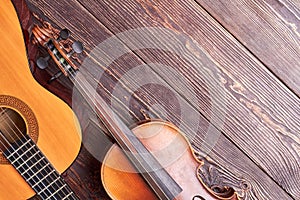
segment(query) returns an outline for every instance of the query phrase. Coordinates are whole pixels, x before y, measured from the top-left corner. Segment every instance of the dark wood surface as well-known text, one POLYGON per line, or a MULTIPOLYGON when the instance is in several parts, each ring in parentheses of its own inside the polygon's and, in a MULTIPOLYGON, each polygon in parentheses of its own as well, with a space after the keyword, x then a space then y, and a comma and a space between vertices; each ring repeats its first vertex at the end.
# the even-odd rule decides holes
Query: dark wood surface
MULTIPOLYGON (((30 10, 55 26, 71 30, 73 39, 83 41, 86 49, 80 59, 87 59, 92 56, 91 51, 98 45, 113 36, 135 28, 148 27, 166 28, 174 33, 192 38, 194 40, 178 40, 179 46, 171 46, 172 53, 157 49, 140 49, 132 51, 133 46, 125 46, 128 52, 109 65, 106 75, 101 76, 98 91, 106 100, 115 102, 115 110, 129 126, 145 119, 157 117, 168 120, 179 126, 190 140, 194 148, 203 154, 203 148, 209 128, 221 133, 211 151, 204 158, 207 164, 202 169, 202 176, 208 185, 215 183, 228 185, 234 188, 242 199, 299 199, 300 174, 299 137, 300 126, 299 121, 299 60, 299 4, 295 1, 253 1, 246 3, 238 0, 213 2, 208 0, 188 1, 102 1, 92 0, 76 1, 27 0, 30 10), (159 63, 164 67, 156 67, 149 65, 139 70, 140 76, 146 77, 148 83, 155 83, 136 88, 135 80, 126 79, 125 74, 143 64, 159 63), (184 58, 185 54, 199 56, 199 50, 193 48, 191 41, 197 42, 209 58, 200 60, 205 71, 198 70, 184 58), (217 80, 226 96, 215 95, 208 80, 217 80), (189 115, 183 115, 183 107, 189 110, 189 115), (225 107, 225 117, 222 123, 222 113, 225 107), (180 48, 182 55, 174 54, 180 48), (176 72, 186 85, 179 81, 176 72), (125 88, 121 92, 118 88, 125 88)), ((103 154, 109 145, 100 129, 83 113, 78 113, 84 119, 82 123, 83 135, 83 145, 80 154, 69 170, 64 173, 64 177, 81 199, 109 199, 102 187, 99 172, 103 154)), ((47 85, 45 81, 50 75, 37 69, 34 74, 41 84, 58 95, 71 105, 72 95, 69 84, 64 84, 66 80, 62 78, 51 85, 47 85)), ((160 34, 157 38, 162 46, 167 39, 160 34)), ((101 63, 103 58, 95 58, 101 63)), ((122 43, 127 43, 119 37, 122 43)), ((117 50, 112 48, 112 52, 117 50)))
POLYGON ((196 1, 211 14, 221 24, 264 64, 266 68, 285 84, 291 90, 297 95, 300 96, 299 78, 300 72, 299 67, 300 45, 299 41, 300 37, 299 32, 300 27, 299 16, 299 12, 300 6, 299 1, 293 1, 285 0, 281 1, 275 0, 269 0, 261 1, 257 0, 251 1, 241 1, 237 0, 233 1, 223 1, 201 0, 196 1))

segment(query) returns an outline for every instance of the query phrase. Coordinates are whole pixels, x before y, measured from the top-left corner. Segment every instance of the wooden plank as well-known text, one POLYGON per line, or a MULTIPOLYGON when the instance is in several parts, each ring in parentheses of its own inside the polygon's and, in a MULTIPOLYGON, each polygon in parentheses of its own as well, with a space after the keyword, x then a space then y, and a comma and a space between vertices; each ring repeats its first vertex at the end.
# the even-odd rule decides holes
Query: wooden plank
MULTIPOLYGON (((250 199, 256 197, 264 199, 272 199, 276 198, 289 199, 291 198, 268 177, 248 158, 225 137, 230 137, 249 154, 254 148, 252 143, 258 143, 261 141, 248 141, 247 138, 251 138, 251 135, 245 134, 240 135, 242 131, 253 133, 253 138, 259 134, 259 131, 266 131, 266 137, 272 133, 266 125, 260 121, 261 118, 257 117, 258 113, 253 112, 251 108, 247 108, 247 105, 251 106, 251 104, 245 102, 247 99, 247 92, 251 91, 250 95, 255 94, 253 96, 255 101, 257 87, 254 86, 248 79, 246 83, 247 88, 238 88, 239 85, 243 85, 240 80, 236 78, 233 80, 232 76, 236 77, 236 75, 228 74, 229 73, 226 68, 217 69, 226 72, 218 74, 226 77, 224 80, 229 81, 228 90, 228 94, 230 94, 229 100, 234 101, 230 107, 231 113, 227 115, 231 118, 227 121, 223 130, 226 135, 227 136, 221 135, 213 151, 210 155, 217 163, 222 165, 224 170, 222 175, 229 179, 232 184, 236 184, 238 189, 245 180, 249 181, 252 186, 250 191, 246 192, 249 189, 240 190, 241 194, 243 191, 250 199), (256 130, 255 124, 251 126, 252 121, 260 126, 260 130, 256 130), (242 96, 246 96, 243 100, 241 104, 239 100, 242 96), (251 144, 250 150, 246 148, 248 144, 251 144), (247 119, 247 115, 250 115, 249 119, 247 119), (250 124, 250 128, 246 127, 250 124), (232 170, 232 173, 227 172, 232 170)), ((142 5, 132 3, 133 5, 127 2, 122 2, 123 6, 117 5, 111 2, 103 5, 99 2, 87 2, 87 5, 95 8, 91 9, 98 12, 93 14, 100 19, 108 28, 113 29, 113 32, 117 33, 130 27, 137 27, 149 25, 152 23, 158 26, 169 25, 169 23, 164 24, 160 21, 151 20, 151 12, 158 8, 152 4, 142 5), (136 13, 141 14, 150 15, 150 17, 138 17, 137 15, 129 20, 124 20, 125 16, 136 11, 133 7, 137 7, 143 10, 142 6, 147 6, 144 12, 136 13), (124 8, 124 10, 113 10, 118 8, 124 8), (101 18, 103 15, 108 17, 104 18, 101 18)), ((31 2, 43 10, 50 19, 61 26, 66 26, 71 29, 76 29, 76 23, 83 24, 88 27, 99 27, 99 29, 89 29, 88 34, 103 35, 102 31, 106 31, 96 19, 83 9, 84 8, 75 2, 59 2, 64 5, 63 7, 51 2, 51 6, 49 3, 40 1, 41 2, 31 2), (68 16, 64 15, 62 17, 61 13, 67 13, 66 10, 71 10, 75 12, 80 10, 81 14, 79 18, 77 14, 71 13, 68 16), (63 9, 58 11, 57 8, 63 9), (82 17, 84 12, 86 14, 82 17)), ((203 81, 197 79, 193 82, 200 81, 195 86, 198 95, 203 94, 203 99, 201 99, 203 107, 199 110, 209 119, 209 106, 210 98, 205 89, 199 87, 203 81)), ((156 59, 165 63, 177 65, 176 69, 180 69, 180 66, 187 66, 187 63, 185 63, 179 59, 174 62, 168 60, 164 61, 165 58, 160 58, 158 53, 149 58, 150 53, 146 51, 147 52, 138 52, 138 55, 144 59, 156 59)), ((164 78, 166 82, 176 89, 180 93, 184 93, 183 89, 178 88, 177 84, 168 79, 168 75, 158 71, 159 76, 164 78)), ((256 61, 251 60, 245 50, 236 42, 235 42, 239 48, 234 48, 232 49, 242 50, 247 58, 253 63, 255 63, 250 66, 255 69, 263 66, 256 61)), ((201 121, 203 127, 198 133, 203 135, 205 127, 208 127, 208 123, 204 117, 201 121)), ((92 41, 98 38, 86 38, 91 48, 99 43, 92 41)), ((143 63, 136 57, 137 61, 132 61, 132 57, 125 61, 128 61, 134 66, 143 63)), ((272 99, 263 93, 256 99, 264 99, 262 98, 272 99)), ((86 37, 84 30, 80 30, 82 35, 75 35, 75 37, 86 37)), ((260 164, 263 162, 264 156, 258 160, 256 157, 255 162, 260 164)), ((120 70, 126 70, 119 66, 125 63, 123 60, 122 64, 116 64, 116 68, 120 70)), ((170 21, 176 29, 180 27, 174 22, 170 21)), ((186 73, 185 74, 189 81, 194 79, 186 73)), ((159 19, 156 12, 152 18, 159 19)), ((283 90, 278 81, 276 86, 283 90)), ((291 98, 288 94, 289 101, 293 101, 293 95, 291 98)), ((265 75, 264 71, 258 69, 259 72, 265 75)), ((261 149, 264 144, 260 144, 257 146, 261 149)), ((221 32, 228 36, 225 31, 221 29, 221 32)), ((242 75, 242 80, 249 78, 242 75)), ((273 77, 268 76, 271 83, 273 77)), ((250 153, 252 158, 257 155, 250 153)), ((207 41, 204 40, 203 44, 207 45, 207 41)), ((222 55, 218 49, 218 55, 222 55)), ((220 38, 224 37, 217 33, 220 38)), ((163 10, 169 10, 164 7, 163 10)), ((152 98, 154 102, 157 99, 152 98)), ((276 155, 271 154, 276 158, 277 158, 276 155)), ((166 12, 170 15, 170 11, 166 12)), ((185 14, 189 12, 181 12, 185 14)), ((192 104, 196 102, 188 102, 192 104)), ((232 60, 230 64, 234 63, 232 60)), ((249 72, 250 75, 254 73, 249 72)), ((146 98, 150 99, 151 96, 146 98)), ((165 19, 162 16, 161 19, 165 19)), ((211 46, 205 46, 209 48, 211 46)), ((258 105, 256 108, 260 108, 258 105)), ((275 151, 279 151, 274 148, 275 151)), ((199 40, 200 35, 197 39, 199 40)), ((230 39, 234 41, 231 37, 230 39)))
POLYGON ((238 0, 230 1, 196 0, 202 6, 244 45, 260 59, 267 67, 293 91, 300 97, 300 81, 299 77, 300 73, 300 19, 300 8, 299 1, 295 0, 285 0, 281 1, 273 0, 268 0, 262 1, 256 0, 248 1, 238 0))
MULTIPOLYGON (((298 153, 299 139, 299 99, 294 95, 285 87, 281 83, 277 78, 270 74, 266 68, 207 14, 203 9, 197 7, 195 3, 188 1, 178 3, 168 2, 163 3, 146 1, 147 2, 104 2, 85 1, 81 3, 111 30, 115 34, 132 28, 148 26, 156 26, 165 27, 175 31, 183 32, 189 35, 203 46, 203 47, 220 66, 221 74, 217 73, 215 77, 222 77, 226 82, 225 86, 230 97, 227 106, 230 111, 228 120, 223 128, 226 135, 230 138, 270 175, 275 180, 294 196, 295 198, 299 198, 299 155, 298 153), (276 168, 273 167, 275 162, 277 162, 276 168), (136 14, 136 10, 141 11, 136 14), (269 148, 265 149, 266 144, 269 148), (256 138, 260 138, 259 142, 256 138)), ((172 81, 167 73, 165 77, 162 72, 157 72, 176 89, 176 81, 172 81)), ((156 54, 148 60, 162 62, 163 57, 159 59, 159 54, 156 54)), ((137 53, 144 61, 151 55, 148 51, 147 54, 137 53)), ((195 74, 190 78, 187 70, 183 72, 191 81, 195 74)), ((209 118, 207 110, 205 108, 201 112, 209 118)), ((175 62, 170 61, 166 61, 170 66, 174 66, 175 62)), ((206 93, 199 88, 197 93, 206 93)), ((183 67, 185 63, 179 63, 183 67)), ((205 99, 209 99, 209 95, 205 99)))

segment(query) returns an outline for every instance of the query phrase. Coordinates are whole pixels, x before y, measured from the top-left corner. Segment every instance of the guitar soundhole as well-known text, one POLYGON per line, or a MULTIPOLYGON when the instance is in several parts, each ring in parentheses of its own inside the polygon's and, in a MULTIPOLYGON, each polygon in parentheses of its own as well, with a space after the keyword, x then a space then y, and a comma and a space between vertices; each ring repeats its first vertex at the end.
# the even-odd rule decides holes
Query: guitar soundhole
POLYGON ((28 134, 33 140, 36 143, 38 139, 38 125, 37 120, 33 112, 29 107, 29 106, 19 99, 15 97, 6 95, 0 95, 0 136, 0 164, 10 164, 3 155, 2 152, 6 150, 8 146, 16 141, 26 134, 28 134))
POLYGON ((0 148, 3 152, 4 151, 14 143, 25 135, 27 131, 26 130, 26 124, 21 115, 12 109, 4 107, 1 107, 0 110, 0 148))

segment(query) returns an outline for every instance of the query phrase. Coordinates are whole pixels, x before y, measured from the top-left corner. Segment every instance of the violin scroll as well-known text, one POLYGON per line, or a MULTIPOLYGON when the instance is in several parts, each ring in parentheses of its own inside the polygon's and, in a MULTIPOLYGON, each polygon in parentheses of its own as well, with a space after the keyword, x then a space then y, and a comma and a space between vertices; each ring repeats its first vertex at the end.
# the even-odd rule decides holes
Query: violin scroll
POLYGON ((49 56, 43 57, 38 58, 37 62, 37 66, 41 69, 45 69, 48 65, 48 61, 51 57, 61 71, 57 73, 47 82, 51 82, 57 78, 61 75, 68 76, 78 70, 78 68, 70 58, 75 54, 79 54, 83 52, 83 46, 81 42, 75 41, 70 47, 65 47, 70 45, 65 45, 66 43, 70 43, 69 36, 70 38, 70 31, 67 29, 63 29, 59 32, 55 29, 48 23, 43 23, 43 26, 36 25, 32 28, 33 40, 33 44, 39 44, 47 49, 49 56))

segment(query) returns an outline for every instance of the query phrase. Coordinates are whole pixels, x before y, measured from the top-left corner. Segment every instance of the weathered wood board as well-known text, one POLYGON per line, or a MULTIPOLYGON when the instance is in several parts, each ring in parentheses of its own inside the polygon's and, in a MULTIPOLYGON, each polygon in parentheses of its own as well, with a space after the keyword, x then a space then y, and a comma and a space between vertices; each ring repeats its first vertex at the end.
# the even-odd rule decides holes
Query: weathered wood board
POLYGON ((215 18, 231 33, 247 48, 276 76, 293 91, 299 96, 300 94, 300 83, 299 79, 300 71, 300 65, 299 61, 300 53, 300 8, 299 1, 293 1, 285 0, 281 1, 273 0, 269 0, 261 1, 257 0, 251 1, 242 1, 238 0, 234 1, 224 1, 198 0, 196 1, 202 6, 215 18))
MULTIPOLYGON (((224 8, 231 7, 232 13, 248 8, 245 4, 233 4, 219 2, 215 4, 208 1, 162 1, 62 1, 58 2, 46 0, 34 1, 28 0, 32 10, 39 13, 40 17, 45 17, 58 26, 70 29, 74 38, 84 42, 87 53, 93 52, 94 48, 117 34, 117 41, 121 41, 121 47, 128 52, 109 65, 109 74, 101 76, 101 84, 98 90, 108 101, 113 101, 118 112, 129 125, 149 117, 158 117, 167 119, 180 126, 197 149, 202 149, 210 126, 215 133, 220 133, 212 150, 207 157, 213 170, 208 176, 219 177, 220 181, 226 181, 246 199, 298 199, 300 195, 298 188, 300 183, 299 170, 299 127, 300 102, 297 90, 299 84, 297 65, 300 61, 297 36, 289 29, 292 35, 289 40, 285 40, 288 34, 278 38, 283 24, 282 20, 276 22, 277 31, 272 36, 272 40, 265 37, 257 42, 258 33, 265 25, 263 18, 269 16, 264 13, 251 24, 246 18, 240 21, 248 27, 242 30, 239 25, 232 26, 230 21, 239 18, 229 17, 224 8), (133 45, 121 36, 123 32, 144 27, 166 28, 175 36, 174 41, 162 34, 156 34, 152 41, 157 39, 159 48, 138 48, 138 38, 133 45), (180 45, 171 47, 169 51, 164 51, 166 40, 180 45), (139 68, 137 76, 133 79, 124 75, 139 68), (183 115, 183 107, 195 114, 183 115), (200 58, 201 69, 193 64, 199 62, 193 57, 200 58), (213 84, 215 80, 222 90, 218 91, 213 84), (142 86, 141 81, 152 84, 142 86), (270 49, 279 51, 272 55, 270 49), (194 44, 200 45, 200 49, 194 48, 194 44), (182 54, 175 54, 179 48, 182 54), (278 42, 285 48, 277 47, 278 42), (263 48, 269 48, 267 54, 263 48), (220 169, 214 168, 214 162, 220 169), (185 55, 194 58, 189 60, 185 55), (208 10, 206 12, 199 4, 208 10), (252 27, 252 32, 246 31, 252 27), (217 95, 219 91, 224 95, 217 95)), ((156 32, 138 32, 145 37, 146 47, 151 45, 150 37, 156 32)), ((254 14, 264 7, 254 3, 251 7, 254 14)), ((117 46, 108 46, 112 49, 107 57, 112 59, 117 46)), ((102 64, 106 62, 92 54, 88 54, 87 58, 92 57, 102 64)), ((271 31, 274 24, 268 21, 266 30, 271 31)), ((102 65, 98 65, 100 71, 102 65)), ((84 193, 82 187, 80 193, 84 193)))

